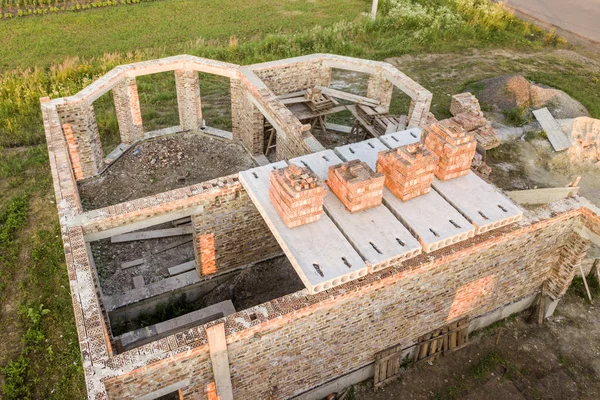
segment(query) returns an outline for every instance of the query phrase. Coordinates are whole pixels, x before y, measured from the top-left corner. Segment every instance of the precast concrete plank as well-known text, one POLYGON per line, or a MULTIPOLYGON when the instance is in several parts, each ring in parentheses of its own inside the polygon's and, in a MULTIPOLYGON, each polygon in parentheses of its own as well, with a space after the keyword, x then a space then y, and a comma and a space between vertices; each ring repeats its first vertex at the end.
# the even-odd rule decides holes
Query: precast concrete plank
POLYGON ((422 128, 415 127, 409 129, 397 132, 390 133, 380 136, 379 139, 388 147, 392 149, 411 144, 421 141, 422 132, 422 128))
POLYGON ((523 215, 523 211, 508 198, 502 194, 494 187, 480 178, 471 171, 465 176, 445 181, 434 179, 433 185, 434 189, 466 217, 476 227, 476 234, 480 234, 493 229, 513 223, 521 219, 523 215))
POLYGON ((378 158, 379 152, 389 151, 389 148, 376 138, 372 138, 364 141, 343 146, 337 147, 334 149, 337 154, 345 160, 349 161, 358 159, 365 162, 376 172, 376 165, 378 158))
MULTIPOLYGON (((377 271, 401 260, 411 258, 421 253, 421 247, 419 243, 394 215, 383 205, 351 214, 344 205, 330 189, 326 187, 327 194, 324 200, 324 207, 326 212, 365 261, 369 268, 369 272, 377 271)), ((330 166, 339 164, 344 162, 331 149, 311 154, 293 159, 289 162, 302 167, 309 167, 322 181, 327 179, 330 166)))
MULTIPOLYGON (((469 238, 474 236, 475 228, 456 209, 433 190, 429 193, 404 202, 399 199, 385 187, 382 200, 389 209, 408 229, 418 240, 424 251, 428 253, 469 238)), ((378 139, 372 139, 366 141, 336 148, 336 152, 348 161, 358 159, 366 162, 370 166, 375 167, 379 152, 389 150, 378 139)))
POLYGON ((368 271, 366 264, 330 218, 324 213, 318 221, 293 228, 288 228, 279 215, 269 199, 270 175, 273 169, 287 166, 285 160, 275 163, 240 172, 239 177, 240 181, 272 232, 304 284, 311 294, 319 292, 366 275, 368 271))

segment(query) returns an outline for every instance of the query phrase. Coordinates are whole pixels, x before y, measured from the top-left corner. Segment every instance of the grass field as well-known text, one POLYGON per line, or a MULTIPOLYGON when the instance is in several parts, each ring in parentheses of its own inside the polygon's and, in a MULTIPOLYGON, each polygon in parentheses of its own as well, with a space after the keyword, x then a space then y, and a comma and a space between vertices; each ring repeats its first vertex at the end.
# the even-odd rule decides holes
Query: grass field
MULTIPOLYGON (((187 53, 243 64, 316 52, 329 52, 375 59, 401 56, 398 66, 434 92, 433 111, 443 117, 448 112, 449 94, 459 91, 471 79, 522 71, 541 82, 554 84, 583 102, 595 116, 600 116, 600 72, 582 60, 554 53, 563 46, 557 38, 516 19, 499 6, 480 0, 397 0, 380 2, 380 16, 375 23, 359 15, 369 9, 370 0, 267 1, 162 0, 135 5, 0 21, 0 236, 0 323, 3 339, 0 343, 0 381, 5 399, 77 399, 85 397, 85 390, 53 195, 39 107, 39 97, 59 97, 73 94, 116 65, 174 54, 187 53), (479 51, 491 59, 480 58, 461 63, 461 56, 479 51), (443 53, 437 59, 424 53, 443 53)), ((139 79, 145 126, 156 127, 171 123, 177 116, 173 92, 166 95, 157 89, 172 88, 172 75, 151 80, 139 79)), ((115 141, 116 120, 110 114, 112 98, 108 94, 95 103, 100 126, 113 135, 103 139, 115 141)), ((204 76, 202 96, 214 96, 228 84, 204 76)))
POLYGON ((132 5, 89 10, 77 13, 55 14, 32 18, 23 18, 0 22, 0 69, 25 68, 35 66, 46 66, 62 62, 66 56, 95 57, 108 52, 128 52, 141 49, 157 49, 164 55, 177 54, 181 44, 202 39, 209 41, 227 39, 234 35, 242 42, 263 37, 265 34, 278 32, 289 33, 319 25, 327 26, 341 20, 355 20, 362 11, 368 11, 368 2, 364 0, 315 0, 311 1, 283 0, 276 1, 264 0, 241 1, 237 0, 167 0, 147 2, 132 5))

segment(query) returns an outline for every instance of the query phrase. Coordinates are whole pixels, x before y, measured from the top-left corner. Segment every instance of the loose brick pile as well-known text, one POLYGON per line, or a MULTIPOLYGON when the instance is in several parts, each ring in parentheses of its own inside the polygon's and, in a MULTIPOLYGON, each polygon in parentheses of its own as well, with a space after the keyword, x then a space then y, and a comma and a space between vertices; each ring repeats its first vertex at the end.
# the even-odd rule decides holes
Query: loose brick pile
POLYGON ((321 216, 323 212, 323 200, 326 193, 325 189, 314 173, 309 169, 293 165, 288 166, 290 167, 273 170, 270 176, 270 185, 269 196, 272 203, 288 228, 292 228, 317 221, 321 216))
POLYGON ((452 96, 452 101, 450 111, 454 117, 453 120, 464 128, 467 132, 471 132, 482 147, 486 150, 496 147, 500 145, 500 141, 497 136, 495 131, 490 122, 488 122, 481 111, 479 102, 475 96, 468 92, 452 96))
POLYGON ((425 143, 426 147, 436 154, 439 160, 435 174, 438 179, 443 180, 447 180, 463 176, 468 174, 470 170, 472 160, 475 154, 477 143, 472 133, 468 132, 460 125, 450 118, 439 122, 431 126, 430 131, 426 138, 425 143))
POLYGON ((381 205, 382 200, 384 181, 385 178, 383 174, 373 171, 365 162, 358 160, 354 160, 348 162, 330 167, 328 177, 327 184, 345 206, 352 213, 381 205))
POLYGON ((415 143, 385 152, 380 153, 377 162, 377 171, 385 175, 385 186, 397 197, 403 201, 406 201, 421 195, 429 193, 436 168, 438 159, 435 155, 420 143, 415 143))

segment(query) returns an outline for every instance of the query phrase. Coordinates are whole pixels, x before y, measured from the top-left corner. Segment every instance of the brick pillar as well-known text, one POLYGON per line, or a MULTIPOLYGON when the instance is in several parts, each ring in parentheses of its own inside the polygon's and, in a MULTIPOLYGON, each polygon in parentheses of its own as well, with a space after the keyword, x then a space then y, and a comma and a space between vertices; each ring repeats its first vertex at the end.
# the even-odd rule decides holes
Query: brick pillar
POLYGON ((69 140, 69 148, 71 155, 76 154, 79 164, 80 169, 79 174, 82 179, 98 175, 105 167, 99 133, 93 106, 84 103, 58 104, 57 109, 62 125, 68 124, 71 128, 69 140))
POLYGON ((182 130, 196 130, 200 129, 202 122, 202 115, 199 78, 198 72, 190 70, 176 70, 175 72, 178 107, 180 123, 182 130))
POLYGON ((263 154, 264 140, 264 117, 260 111, 254 106, 248 98, 248 94, 245 88, 241 84, 239 80, 231 78, 231 99, 232 121, 232 130, 233 138, 241 141, 248 150, 254 155, 263 154))
POLYGON ((381 106, 385 108, 388 113, 392 97, 394 87, 392 83, 384 77, 382 73, 376 73, 370 75, 368 83, 367 92, 367 97, 377 100, 381 103, 381 106))
POLYGON ((144 138, 144 132, 142 120, 137 86, 135 78, 125 78, 122 82, 113 88, 112 92, 120 133, 122 143, 127 144, 131 144, 144 138))
POLYGON ((424 91, 423 93, 419 93, 416 99, 411 100, 409 112, 408 117, 408 128, 417 127, 422 127, 426 125, 429 117, 429 113, 431 105, 432 98, 431 93, 424 91))

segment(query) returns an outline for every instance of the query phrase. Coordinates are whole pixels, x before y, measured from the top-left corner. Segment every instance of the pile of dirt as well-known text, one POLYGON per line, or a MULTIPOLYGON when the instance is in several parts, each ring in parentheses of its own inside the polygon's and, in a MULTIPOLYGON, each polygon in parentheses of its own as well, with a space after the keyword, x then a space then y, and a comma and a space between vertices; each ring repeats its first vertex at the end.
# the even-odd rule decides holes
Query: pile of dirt
POLYGON ((198 183, 239 172, 256 166, 251 155, 237 142, 218 138, 200 133, 181 133, 142 142, 134 146, 100 176, 79 183, 80 197, 85 210, 96 209, 198 183))
POLYGON ((480 102, 496 111, 506 112, 517 107, 527 109, 536 109, 548 107, 555 118, 572 118, 589 115, 584 106, 563 91, 529 81, 521 75, 504 75, 499 77, 486 79, 477 82, 471 85, 480 102))

